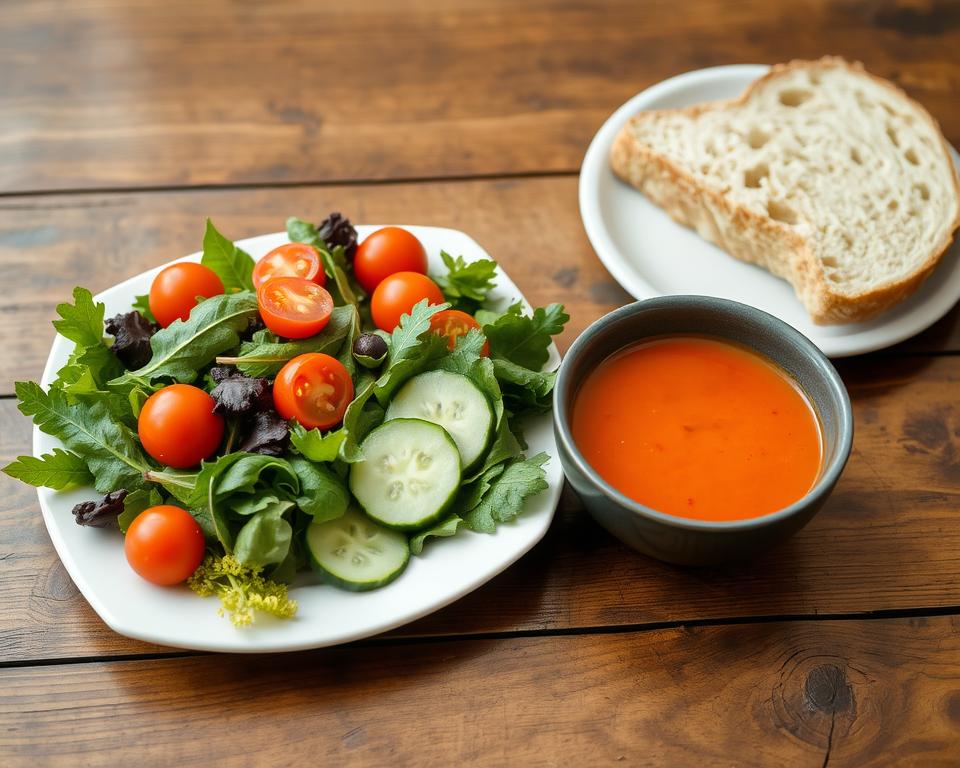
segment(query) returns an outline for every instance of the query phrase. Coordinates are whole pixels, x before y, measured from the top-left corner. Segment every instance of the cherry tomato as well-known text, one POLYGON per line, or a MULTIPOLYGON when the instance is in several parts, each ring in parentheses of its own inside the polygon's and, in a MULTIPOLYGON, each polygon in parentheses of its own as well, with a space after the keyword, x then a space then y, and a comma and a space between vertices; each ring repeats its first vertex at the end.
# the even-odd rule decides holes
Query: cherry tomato
POLYGON ((198 302, 198 297, 207 298, 225 293, 223 283, 213 270, 200 264, 189 262, 184 262, 171 265, 162 270, 154 279, 149 293, 149 306, 161 327, 167 327, 177 319, 187 320, 192 309, 198 302))
POLYGON ((262 283, 273 277, 299 277, 316 283, 321 286, 326 285, 326 275, 323 269, 319 254, 315 248, 309 245, 301 243, 289 243, 272 250, 256 263, 252 276, 253 286, 258 289, 262 283))
MULTIPOLYGON (((433 315, 430 320, 431 330, 439 335, 448 337, 448 349, 453 350, 458 337, 466 335, 470 330, 475 329, 482 332, 481 326, 475 318, 463 311, 448 308, 433 315)), ((486 340, 480 353, 484 356, 489 356, 489 342, 486 340)))
POLYGON ((390 332, 398 325, 403 314, 409 314, 415 304, 426 298, 430 304, 441 304, 445 300, 441 290, 433 280, 423 274, 407 271, 393 274, 384 279, 377 287, 372 296, 371 305, 372 318, 379 329, 390 332))
POLYGON ((179 507, 168 505, 160 505, 146 509, 130 524, 125 535, 124 548, 127 561, 135 572, 148 581, 163 586, 177 584, 187 579, 197 569, 204 557, 205 544, 202 530, 190 513, 179 507))
POLYGON ((372 293, 385 278, 397 272, 415 272, 423 274, 427 273, 427 257, 424 247, 416 237, 408 231, 398 227, 385 227, 370 234, 358 247, 354 256, 354 273, 359 283, 368 293, 372 293))
POLYGON ((324 429, 334 426, 342 420, 347 407, 354 397, 353 382, 347 370, 337 359, 322 353, 307 353, 294 358, 284 365, 274 381, 273 394, 275 409, 285 419, 295 419, 307 429, 319 428, 324 429))
POLYGON ((159 462, 174 468, 187 468, 195 466, 215 452, 220 444, 224 429, 223 417, 213 412, 215 401, 203 390, 187 384, 174 384, 161 389, 149 397, 142 407, 138 421, 138 434, 147 453, 159 462))
POLYGON ((267 328, 279 336, 294 339, 307 338, 320 332, 328 323, 334 307, 332 296, 326 289, 309 280, 297 277, 275 277, 267 280, 258 288, 257 297, 260 314, 267 328))

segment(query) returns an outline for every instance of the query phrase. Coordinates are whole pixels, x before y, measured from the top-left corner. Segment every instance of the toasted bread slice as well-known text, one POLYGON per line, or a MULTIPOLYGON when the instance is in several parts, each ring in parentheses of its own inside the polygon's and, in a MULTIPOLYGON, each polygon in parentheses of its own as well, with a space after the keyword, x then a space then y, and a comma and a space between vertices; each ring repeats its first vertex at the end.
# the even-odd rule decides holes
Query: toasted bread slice
POLYGON ((861 65, 831 57, 776 66, 733 101, 711 103, 684 109, 644 112, 632 118, 618 134, 610 154, 613 170, 673 217, 740 260, 756 264, 789 281, 814 321, 823 324, 869 320, 910 295, 935 268, 960 221, 960 184, 940 128, 926 110, 890 83, 867 73, 861 65))

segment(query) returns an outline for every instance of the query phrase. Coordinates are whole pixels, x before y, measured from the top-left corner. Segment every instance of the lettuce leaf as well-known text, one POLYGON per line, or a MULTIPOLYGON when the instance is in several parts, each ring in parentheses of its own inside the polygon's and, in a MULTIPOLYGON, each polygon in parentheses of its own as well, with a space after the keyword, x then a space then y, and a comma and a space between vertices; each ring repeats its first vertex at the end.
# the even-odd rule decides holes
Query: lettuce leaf
POLYGON ((242 373, 252 377, 271 377, 276 375, 287 361, 299 355, 311 352, 321 352, 334 356, 338 354, 356 318, 356 309, 351 306, 337 306, 333 311, 326 327, 318 334, 307 339, 291 341, 282 341, 268 330, 262 330, 255 333, 251 341, 241 343, 239 355, 230 357, 224 356, 216 356, 216 363, 223 365, 235 365, 242 373))
POLYGON ((152 360, 145 366, 108 382, 111 387, 127 390, 139 384, 148 383, 160 377, 170 378, 183 383, 193 382, 201 369, 214 361, 217 355, 240 344, 239 333, 247 328, 249 319, 257 314, 257 301, 253 292, 245 291, 240 293, 219 295, 202 301, 192 311, 187 321, 177 320, 151 337, 152 360))
POLYGON ((252 257, 219 232, 208 217, 203 242, 203 249, 201 264, 213 270, 221 280, 227 294, 242 291, 250 291, 254 289, 252 275, 255 263, 252 257))

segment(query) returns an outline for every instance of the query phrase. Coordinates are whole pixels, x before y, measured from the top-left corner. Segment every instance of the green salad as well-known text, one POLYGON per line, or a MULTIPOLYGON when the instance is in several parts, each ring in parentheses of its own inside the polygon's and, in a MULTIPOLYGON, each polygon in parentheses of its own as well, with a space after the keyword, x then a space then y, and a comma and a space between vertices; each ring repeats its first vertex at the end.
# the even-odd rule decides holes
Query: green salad
POLYGON ((546 454, 527 456, 522 427, 524 417, 549 411, 555 374, 544 370, 552 337, 561 332, 568 317, 558 303, 526 312, 520 302, 498 310, 487 298, 496 281, 496 262, 442 254, 443 270, 428 276, 426 253, 414 234, 394 226, 381 229, 359 242, 351 222, 336 212, 317 225, 292 217, 286 224, 290 241, 256 261, 207 222, 200 264, 179 262, 159 272, 148 295, 135 297, 129 312, 105 319, 105 308, 83 287, 57 309, 56 331, 75 345, 69 359, 46 390, 33 381, 16 383, 20 411, 64 445, 40 457, 20 456, 3 471, 29 484, 58 490, 91 487, 99 496, 76 505, 72 512, 79 525, 118 528, 131 570, 159 586, 185 582, 200 596, 219 596, 223 613, 238 627, 252 623, 258 611, 289 618, 297 609, 286 587, 300 570, 313 569, 324 582, 346 590, 372 590, 394 581, 430 541, 468 531, 487 534, 520 514, 528 498, 544 490, 546 454))

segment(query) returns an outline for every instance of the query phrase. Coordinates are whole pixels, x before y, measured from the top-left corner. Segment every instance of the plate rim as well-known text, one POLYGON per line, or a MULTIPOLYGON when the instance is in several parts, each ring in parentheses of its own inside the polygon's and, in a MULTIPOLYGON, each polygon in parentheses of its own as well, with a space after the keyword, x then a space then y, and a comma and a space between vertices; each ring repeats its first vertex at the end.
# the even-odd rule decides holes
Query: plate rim
MULTIPOLYGON (((632 268, 604 225, 600 198, 601 174, 609 168, 607 156, 615 134, 626 120, 644 109, 644 104, 662 97, 690 83, 708 84, 712 81, 726 82, 733 78, 756 79, 770 70, 770 65, 742 63, 708 67, 678 74, 655 83, 631 97, 608 116, 591 140, 581 165, 578 186, 578 201, 581 220, 591 246, 604 267, 625 291, 638 301, 666 294, 652 286, 638 270, 632 268)), ((880 324, 846 336, 828 336, 812 338, 801 329, 797 329, 806 336, 829 357, 834 359, 868 353, 893 346, 924 331, 950 312, 960 299, 960 280, 951 294, 944 290, 929 299, 938 299, 935 305, 927 301, 928 312, 908 315, 909 323, 895 317, 884 321, 881 314, 880 324)), ((956 233, 938 265, 938 269, 951 256, 957 263, 953 268, 960 274, 960 236, 956 233)), ((898 306, 904 307, 938 276, 935 270, 915 293, 898 306)), ((947 141, 948 152, 960 172, 960 153, 947 141)), ((949 288, 949 282, 942 273, 940 278, 949 288)), ((675 227, 683 226, 672 221, 675 227)))
MULTIPOLYGON (((169 647, 220 653, 286 653, 335 646, 378 635, 416 621, 444 608, 469 594, 513 565, 543 539, 553 522, 565 482, 553 433, 551 428, 548 433, 552 449, 547 489, 543 493, 546 501, 542 524, 506 557, 498 561, 494 568, 468 579, 461 587, 440 600, 426 601, 413 610, 378 621, 361 629, 338 636, 297 642, 256 642, 256 627, 237 629, 236 639, 253 641, 245 645, 225 645, 216 641, 208 642, 201 638, 187 643, 174 641, 160 633, 127 623, 101 600, 99 591, 85 578, 85 571, 73 556, 73 550, 61 534, 51 503, 57 492, 40 486, 36 490, 45 528, 61 563, 78 590, 100 619, 113 631, 136 640, 169 647)), ((441 236, 446 233, 462 238, 475 248, 478 258, 490 255, 475 239, 465 232, 453 228, 408 224, 356 224, 358 231, 369 233, 384 226, 397 226, 412 230, 427 230, 441 236)), ((170 264, 188 261, 199 261, 203 251, 197 251, 143 271, 97 293, 93 300, 102 301, 104 295, 151 277, 170 264)), ((70 341, 55 333, 39 384, 46 389, 59 366, 54 360, 57 348, 70 341)), ((252 241, 287 238, 287 233, 278 231, 248 237, 234 242, 241 248, 250 249, 252 241)), ((32 428, 31 452, 37 458, 43 453, 42 443, 49 438, 35 424, 32 428)), ((519 298, 528 311, 531 306, 522 292, 498 262, 498 271, 515 291, 512 300, 519 298)), ((559 365, 560 355, 556 343, 550 342, 547 370, 559 365)), ((211 602, 209 610, 216 612, 216 606, 211 602)), ((551 419, 549 413, 539 419, 551 419)))

